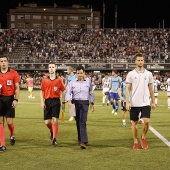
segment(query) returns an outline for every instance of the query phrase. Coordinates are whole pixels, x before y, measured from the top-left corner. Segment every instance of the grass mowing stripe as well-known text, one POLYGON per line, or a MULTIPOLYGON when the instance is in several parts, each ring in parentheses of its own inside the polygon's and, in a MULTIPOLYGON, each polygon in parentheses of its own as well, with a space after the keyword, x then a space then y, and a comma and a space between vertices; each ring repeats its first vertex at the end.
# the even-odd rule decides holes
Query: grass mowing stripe
POLYGON ((160 139, 170 148, 170 142, 165 138, 151 126, 148 128, 160 139))

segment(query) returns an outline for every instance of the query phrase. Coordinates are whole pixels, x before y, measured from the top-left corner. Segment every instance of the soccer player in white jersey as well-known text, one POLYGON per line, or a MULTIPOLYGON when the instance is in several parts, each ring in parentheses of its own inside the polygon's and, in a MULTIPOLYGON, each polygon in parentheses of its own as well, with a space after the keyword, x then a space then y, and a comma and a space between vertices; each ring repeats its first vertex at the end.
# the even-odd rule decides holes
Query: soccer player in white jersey
POLYGON ((128 73, 126 79, 126 109, 131 112, 130 113, 130 119, 132 123, 132 132, 134 141, 134 145, 133 146, 134 150, 138 150, 140 149, 137 136, 138 134, 137 126, 139 117, 138 118, 140 111, 141 113, 141 117, 143 120, 142 134, 140 138, 141 144, 142 149, 147 149, 148 147, 146 140, 146 136, 149 129, 150 116, 151 112, 151 106, 154 110, 155 106, 156 108, 155 103, 153 85, 153 77, 152 73, 144 68, 144 57, 142 54, 138 54, 135 56, 135 60, 136 68, 128 73))
POLYGON ((105 73, 105 77, 102 78, 102 95, 103 93, 102 101, 102 105, 104 106, 107 99, 107 106, 108 106, 110 102, 108 98, 109 88, 111 85, 111 79, 108 74, 109 73, 105 73))
POLYGON ((155 102, 156 108, 158 105, 158 85, 162 84, 161 83, 158 79, 157 81, 157 77, 155 74, 153 77, 154 80, 153 84, 154 92, 155 102))
POLYGON ((122 80, 120 76, 117 75, 117 70, 112 70, 112 74, 111 81, 110 91, 108 97, 109 100, 112 107, 113 108, 112 113, 113 114, 117 115, 119 106, 119 103, 118 103, 120 99, 119 94, 118 96, 118 91, 120 84, 122 80))
POLYGON ((167 89, 168 103, 168 108, 170 108, 170 78, 168 78, 166 84, 167 82, 167 89))

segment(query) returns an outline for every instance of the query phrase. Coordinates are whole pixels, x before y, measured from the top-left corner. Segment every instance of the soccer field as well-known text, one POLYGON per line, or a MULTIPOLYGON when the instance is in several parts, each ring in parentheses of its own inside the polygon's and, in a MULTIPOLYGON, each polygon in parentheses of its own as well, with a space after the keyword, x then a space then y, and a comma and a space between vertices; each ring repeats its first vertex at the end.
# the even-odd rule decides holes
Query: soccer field
MULTIPOLYGON (((158 102, 158 107, 152 111, 150 124, 153 129, 148 131, 147 139, 149 148, 146 150, 141 149, 138 151, 133 151, 133 142, 129 117, 129 113, 127 113, 127 127, 123 129, 121 122, 121 109, 119 108, 118 116, 111 114, 112 109, 111 106, 102 106, 102 92, 95 90, 95 112, 93 113, 89 110, 87 126, 89 141, 89 145, 86 150, 81 150, 77 143, 77 137, 75 121, 68 122, 69 116, 66 103, 65 121, 63 122, 59 119, 59 126, 58 145, 52 148, 49 136, 49 132, 44 123, 43 116, 43 110, 41 109, 40 102, 39 91, 34 91, 36 99, 28 99, 28 92, 25 90, 21 90, 19 101, 16 111, 15 126, 15 130, 16 142, 14 146, 10 146, 9 139, 9 134, 7 126, 5 124, 6 134, 6 139, 7 151, 1 154, 0 155, 0 170, 47 170, 102 170, 126 170, 133 169, 137 170, 146 169, 150 170, 154 169, 161 170, 169 169, 170 149, 168 145, 170 140, 170 110, 167 106, 167 98, 166 91, 159 91, 158 102), (154 128, 157 132, 156 135, 152 132, 154 128)), ((141 135, 141 129, 142 125, 138 125, 139 135, 141 135)))

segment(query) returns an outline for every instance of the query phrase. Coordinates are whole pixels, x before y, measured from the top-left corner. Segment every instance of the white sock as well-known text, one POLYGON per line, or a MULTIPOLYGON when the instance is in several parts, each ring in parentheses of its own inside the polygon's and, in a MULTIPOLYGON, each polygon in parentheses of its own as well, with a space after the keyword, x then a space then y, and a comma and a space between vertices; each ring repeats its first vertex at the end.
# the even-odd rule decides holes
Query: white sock
POLYGON ((158 102, 158 99, 156 97, 155 99, 155 104, 159 103, 158 102))
POLYGON ((104 96, 103 95, 102 102, 105 103, 105 101, 106 97, 104 96))
POLYGON ((168 105, 170 108, 170 98, 168 98, 168 105))
POLYGON ((124 119, 122 119, 122 122, 125 123, 127 121, 124 119))

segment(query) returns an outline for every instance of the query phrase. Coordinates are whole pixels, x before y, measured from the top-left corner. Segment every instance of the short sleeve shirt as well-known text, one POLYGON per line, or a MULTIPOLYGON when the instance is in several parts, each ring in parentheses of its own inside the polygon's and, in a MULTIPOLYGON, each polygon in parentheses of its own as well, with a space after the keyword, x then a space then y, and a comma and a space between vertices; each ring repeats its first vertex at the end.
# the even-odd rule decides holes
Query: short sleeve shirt
POLYGON ((126 79, 126 84, 131 84, 131 88, 130 92, 129 99, 131 106, 132 107, 140 107, 150 105, 150 94, 148 86, 149 84, 153 84, 153 77, 151 72, 145 69, 143 71, 139 72, 139 71, 135 69, 131 71, 130 71, 127 76, 126 79))
POLYGON ((47 77, 48 78, 44 78, 42 81, 40 89, 44 92, 44 99, 60 98, 60 94, 62 90, 63 91, 65 90, 65 86, 62 79, 61 78, 57 78, 53 80, 51 80, 51 79, 47 77))
POLYGON ((18 73, 16 73, 18 72, 12 69, 7 69, 9 70, 5 73, 0 72, 0 83, 2 87, 1 91, 1 95, 6 96, 10 96, 15 95, 15 85, 16 83, 20 83, 20 77, 18 73))

